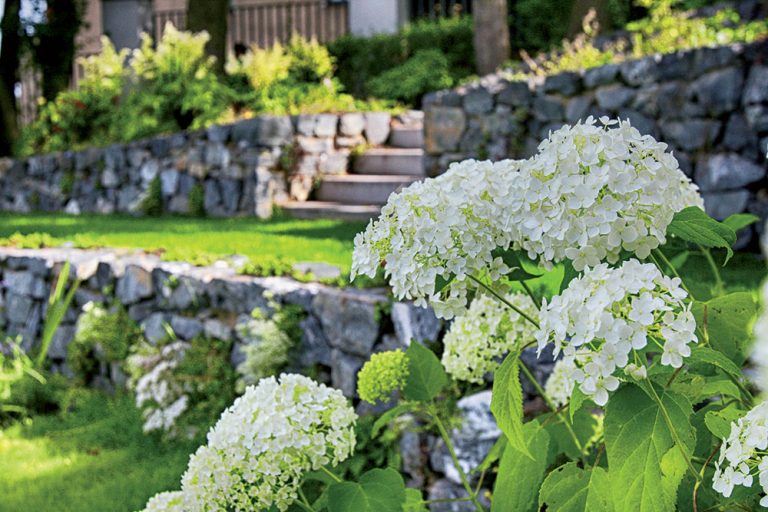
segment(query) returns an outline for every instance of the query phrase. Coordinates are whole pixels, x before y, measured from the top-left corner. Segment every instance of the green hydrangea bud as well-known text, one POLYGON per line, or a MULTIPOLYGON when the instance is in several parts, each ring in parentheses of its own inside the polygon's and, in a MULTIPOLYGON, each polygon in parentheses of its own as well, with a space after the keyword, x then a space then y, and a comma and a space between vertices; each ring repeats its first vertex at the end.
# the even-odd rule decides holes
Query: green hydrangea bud
POLYGON ((404 386, 408 373, 408 358, 404 352, 397 350, 374 354, 358 373, 358 380, 357 391, 361 399, 372 404, 385 399, 394 391, 398 390, 404 386))

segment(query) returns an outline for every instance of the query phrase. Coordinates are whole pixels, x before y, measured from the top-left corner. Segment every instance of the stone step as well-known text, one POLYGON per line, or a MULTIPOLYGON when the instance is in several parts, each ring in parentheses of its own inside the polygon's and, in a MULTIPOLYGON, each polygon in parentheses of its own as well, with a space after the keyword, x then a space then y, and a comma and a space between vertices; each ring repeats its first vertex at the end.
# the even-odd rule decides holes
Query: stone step
POLYGON ((354 173, 358 174, 373 175, 396 175, 425 176, 424 153, 423 149, 409 148, 401 148, 383 147, 381 148, 373 148, 356 157, 354 161, 354 173))
POLYGON ((405 125, 393 124, 388 143, 390 146, 400 148, 424 148, 424 135, 423 126, 419 124, 413 125, 405 125))
POLYGON ((318 201, 336 202, 351 205, 384 205, 391 193, 399 190, 422 178, 422 176, 409 175, 343 175, 333 176, 324 176, 316 195, 318 201))
POLYGON ((381 210, 381 205, 353 205, 327 201, 308 201, 304 202, 292 201, 280 205, 287 214, 295 218, 312 220, 317 218, 351 221, 367 221, 378 216, 381 210))

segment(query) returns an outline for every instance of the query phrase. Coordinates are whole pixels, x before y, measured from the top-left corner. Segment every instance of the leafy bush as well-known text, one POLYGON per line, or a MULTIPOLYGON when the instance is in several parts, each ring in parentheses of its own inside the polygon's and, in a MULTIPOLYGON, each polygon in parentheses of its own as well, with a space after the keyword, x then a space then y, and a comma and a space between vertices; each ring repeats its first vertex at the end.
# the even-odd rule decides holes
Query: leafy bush
POLYGON ((290 60, 289 73, 292 80, 296 82, 304 82, 308 83, 319 82, 332 78, 335 63, 327 48, 319 43, 315 40, 306 40, 297 34, 294 34, 291 39, 286 49, 287 56, 290 60))
POLYGON ((101 363, 124 363, 132 347, 142 342, 143 336, 141 329, 128 315, 126 310, 119 304, 108 310, 101 304, 90 302, 83 307, 83 312, 78 320, 74 338, 68 347, 67 362, 79 383, 84 385, 89 384, 98 373, 101 363))
MULTIPOLYGON (((346 91, 359 98, 366 98, 373 95, 369 87, 371 80, 389 70, 401 65, 421 50, 438 50, 444 55, 448 62, 452 80, 457 81, 475 73, 472 18, 468 17, 452 17, 433 21, 418 21, 408 25, 399 32, 391 35, 380 34, 367 38, 349 35, 344 36, 328 45, 331 55, 336 59, 337 65, 336 75, 346 91)), ((394 96, 383 99, 395 100, 394 96)))
POLYGON ((160 177, 156 176, 150 183, 145 196, 141 202, 140 209, 144 215, 151 216, 160 216, 163 212, 162 191, 160 177))
POLYGON ((116 113, 128 76, 124 65, 128 54, 126 49, 117 52, 108 38, 102 37, 102 53, 77 60, 83 68, 84 76, 80 81, 77 89, 64 91, 55 98, 42 101, 37 119, 24 130, 20 151, 25 154, 40 153, 77 148, 89 143, 106 144, 114 137, 116 113))
POLYGON ((368 89, 374 96, 387 98, 411 104, 417 104, 424 93, 451 87, 453 83, 448 61, 444 54, 438 50, 421 50, 401 65, 393 68, 372 79, 368 85, 368 89))
POLYGON ((205 54, 205 45, 210 37, 204 32, 194 34, 178 30, 169 22, 155 49, 150 35, 142 34, 142 46, 134 51, 130 66, 138 83, 126 99, 124 112, 126 116, 124 140, 130 140, 160 132, 199 128, 215 121, 225 109, 225 93, 214 71, 214 59, 205 54))

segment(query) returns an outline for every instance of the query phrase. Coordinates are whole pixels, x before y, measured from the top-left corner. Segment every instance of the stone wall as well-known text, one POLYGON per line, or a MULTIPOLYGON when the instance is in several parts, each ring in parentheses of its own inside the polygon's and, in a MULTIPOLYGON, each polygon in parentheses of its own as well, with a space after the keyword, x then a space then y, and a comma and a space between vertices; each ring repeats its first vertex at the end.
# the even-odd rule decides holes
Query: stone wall
POLYGON ((289 198, 305 201, 320 175, 346 172, 352 149, 359 145, 385 143, 390 133, 390 115, 386 113, 350 113, 289 116, 263 116, 227 125, 218 125, 196 132, 180 133, 106 147, 36 156, 18 160, 0 159, 0 210, 17 212, 48 211, 143 214, 153 186, 159 189, 163 212, 184 214, 203 207, 207 214, 217 216, 254 215, 265 217, 271 216, 273 201, 289 198))
POLYGON ((682 170, 700 186, 709 213, 720 219, 737 212, 750 211, 766 219, 768 215, 768 184, 765 179, 768 163, 768 40, 759 43, 700 49, 651 57, 590 69, 580 73, 568 72, 529 82, 511 82, 492 75, 473 85, 428 95, 425 99, 425 136, 429 170, 434 174, 444 171, 450 162, 469 158, 494 159, 527 157, 535 153, 538 144, 550 131, 591 115, 627 118, 641 131, 669 144, 680 162, 682 170))

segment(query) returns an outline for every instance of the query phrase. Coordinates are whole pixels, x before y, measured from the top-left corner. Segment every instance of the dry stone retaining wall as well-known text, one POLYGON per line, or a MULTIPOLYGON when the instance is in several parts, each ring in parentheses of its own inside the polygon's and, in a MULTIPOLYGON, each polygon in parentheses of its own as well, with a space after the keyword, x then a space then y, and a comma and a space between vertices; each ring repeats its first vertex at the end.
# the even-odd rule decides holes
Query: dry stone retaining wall
POLYGON ((196 132, 180 133, 106 147, 64 152, 15 160, 0 159, 0 210, 18 212, 51 211, 143 214, 153 181, 159 180, 162 210, 169 213, 189 213, 196 196, 207 214, 215 216, 255 215, 269 218, 274 201, 287 198, 306 200, 314 184, 322 174, 346 173, 352 149, 357 146, 384 144, 390 134, 390 113, 348 113, 289 116, 262 116, 228 125, 216 125, 196 132))
POLYGON ((434 174, 444 171, 450 162, 471 158, 485 159, 522 158, 534 154, 538 144, 550 131, 591 115, 627 118, 641 131, 667 143, 680 161, 681 168, 700 186, 708 212, 720 220, 734 213, 749 211, 768 219, 768 159, 768 41, 750 44, 707 48, 656 56, 590 69, 580 73, 568 72, 529 82, 509 81, 493 74, 470 86, 430 94, 425 99, 425 137, 429 171, 434 174))

